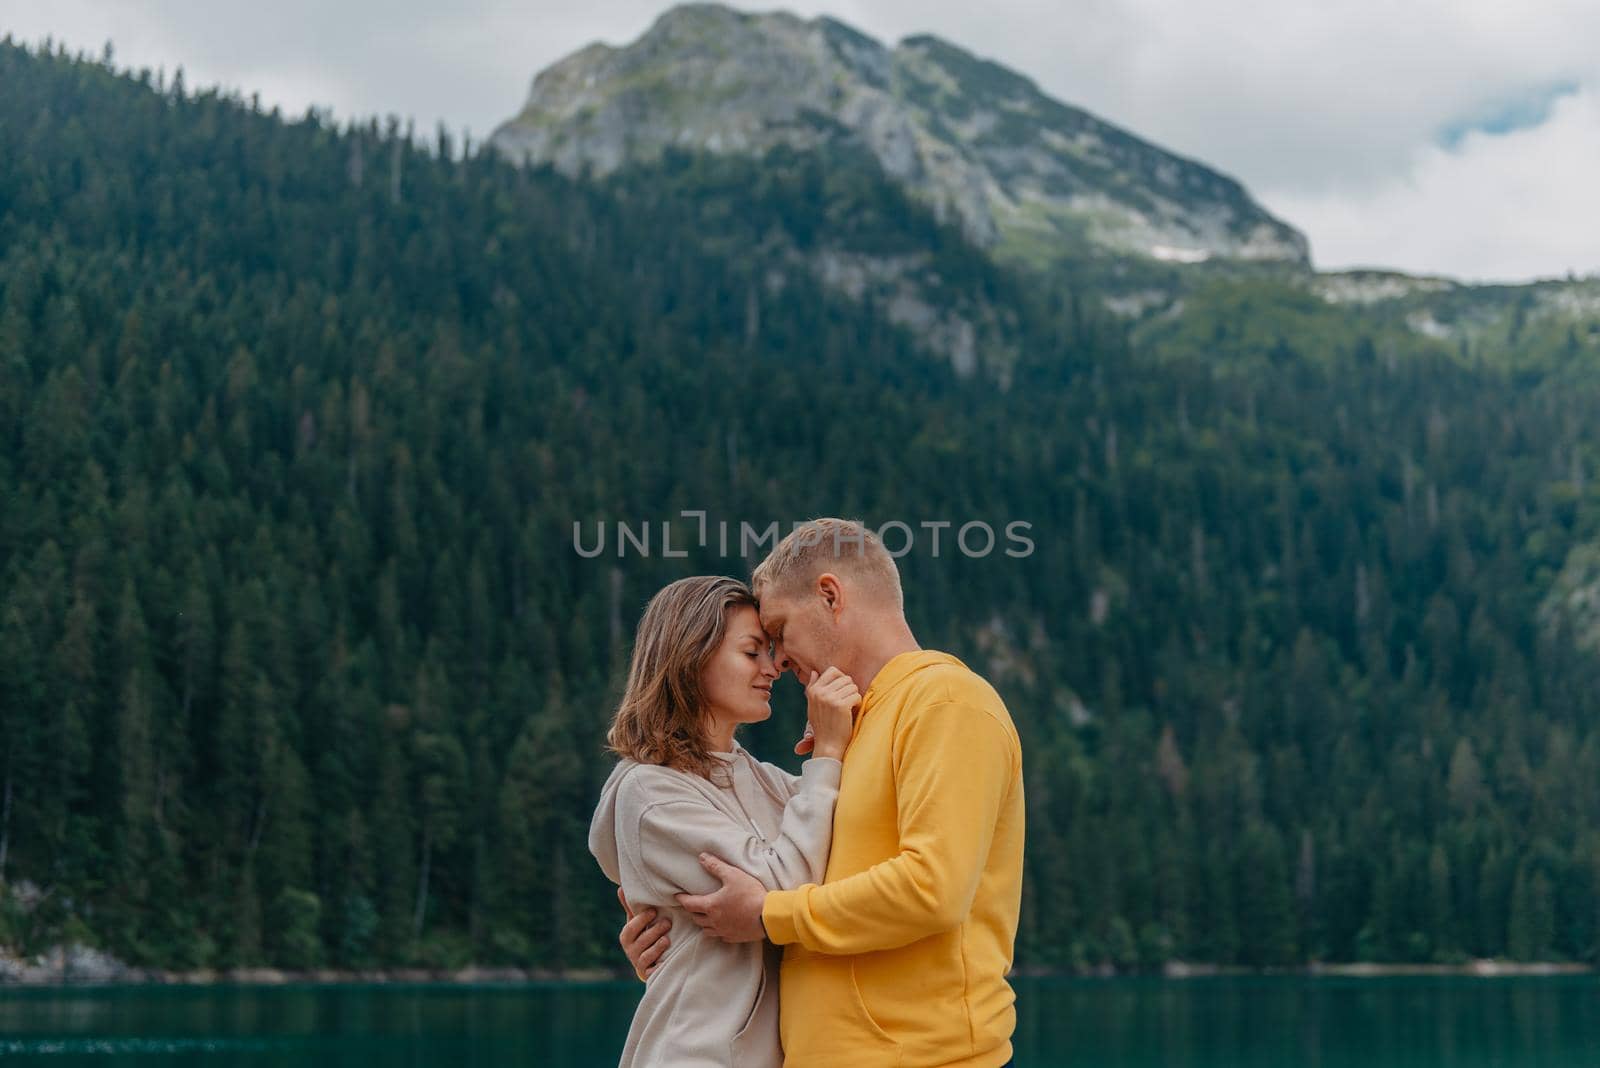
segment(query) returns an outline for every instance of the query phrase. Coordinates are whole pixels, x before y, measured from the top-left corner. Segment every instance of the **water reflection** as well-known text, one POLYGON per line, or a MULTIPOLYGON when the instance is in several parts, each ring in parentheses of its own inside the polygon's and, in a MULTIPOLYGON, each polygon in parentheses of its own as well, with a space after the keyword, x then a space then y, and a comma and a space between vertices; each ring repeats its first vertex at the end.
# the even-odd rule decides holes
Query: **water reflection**
MULTIPOLYGON (((1569 1068, 1600 1062, 1600 979, 1583 977, 1511 979, 1447 978, 1344 979, 1287 977, 1187 980, 1019 980, 1017 1060, 1029 1068, 1060 1066, 1199 1068, 1569 1068)), ((0 991, 0 1055, 7 1065, 236 1065, 308 1068, 458 1065, 614 1065, 638 994, 637 983, 591 984, 82 988, 0 991)))

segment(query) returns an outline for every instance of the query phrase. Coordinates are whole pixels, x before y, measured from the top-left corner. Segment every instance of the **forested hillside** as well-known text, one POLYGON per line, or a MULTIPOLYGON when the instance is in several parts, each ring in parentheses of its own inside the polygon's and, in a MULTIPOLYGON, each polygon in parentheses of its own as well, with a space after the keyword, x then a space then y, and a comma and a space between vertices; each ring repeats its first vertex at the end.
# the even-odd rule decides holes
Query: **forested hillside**
MULTIPOLYGON (((688 572, 746 573, 755 561, 719 552, 714 529, 840 513, 920 531, 902 566, 915 630, 991 677, 1023 733, 1030 819, 1019 967, 1149 967, 1176 958, 1262 966, 1317 960, 1585 959, 1600 957, 1600 707, 1595 660, 1574 638, 1596 520, 1600 372, 1581 348, 1510 361, 1373 325, 1270 278, 1222 283, 1134 342, 1081 295, 1003 270, 894 189, 865 157, 777 153, 760 162, 679 156, 590 183, 519 168, 468 145, 415 146, 398 124, 265 114, 249 101, 8 42, 0 48, 0 944, 25 954, 73 938, 161 967, 618 964, 616 901, 583 842, 608 759, 600 747, 640 608, 659 585, 688 572), (877 254, 932 249, 943 286, 1006 312, 1006 364, 963 377, 884 316, 762 253, 827 245, 877 254), (1031 555, 933 553, 923 521, 1030 523, 1031 555), (578 553, 573 532, 621 522, 654 527, 653 553, 578 553), (704 510, 714 536, 701 547, 680 510, 704 510), (662 522, 687 557, 661 553, 662 522)), ((785 680, 774 720, 744 736, 756 753, 784 761, 801 718, 797 687, 785 680)))

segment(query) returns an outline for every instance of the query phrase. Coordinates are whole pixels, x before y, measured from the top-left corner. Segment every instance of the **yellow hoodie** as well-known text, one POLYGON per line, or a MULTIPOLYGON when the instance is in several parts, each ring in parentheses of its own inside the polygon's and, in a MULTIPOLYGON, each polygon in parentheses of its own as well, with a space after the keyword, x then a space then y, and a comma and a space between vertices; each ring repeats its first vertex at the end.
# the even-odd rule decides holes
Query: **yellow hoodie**
POLYGON ((832 850, 823 883, 767 893, 761 918, 772 941, 785 947, 780 980, 780 1028, 787 1068, 852 1068, 958 1066, 997 1068, 1011 1059, 1016 999, 1007 981, 1020 907, 1024 835, 1024 802, 1020 744, 1013 722, 994 688, 946 652, 919 650, 896 655, 875 675, 862 701, 844 763, 835 813, 832 850))

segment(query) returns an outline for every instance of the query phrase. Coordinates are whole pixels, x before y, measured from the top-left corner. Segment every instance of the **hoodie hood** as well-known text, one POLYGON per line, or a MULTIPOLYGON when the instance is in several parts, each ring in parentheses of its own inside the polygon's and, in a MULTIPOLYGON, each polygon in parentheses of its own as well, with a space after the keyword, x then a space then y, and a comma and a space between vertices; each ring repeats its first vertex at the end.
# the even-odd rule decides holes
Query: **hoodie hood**
MULTIPOLYGON (((591 822, 588 839, 588 848, 609 880, 618 885, 622 882, 620 867, 617 828, 618 799, 624 782, 630 774, 640 768, 654 765, 644 765, 630 758, 621 758, 613 768, 602 788, 591 822)), ((736 739, 730 752, 710 754, 727 762, 752 759, 736 739)))
POLYGON ((616 813, 618 790, 625 777, 641 764, 629 758, 622 758, 613 768, 603 787, 591 821, 587 845, 607 877, 614 884, 621 885, 621 879, 616 830, 616 813))
POLYGON ((951 654, 942 651, 929 649, 917 649, 897 654, 887 661, 870 682, 863 695, 861 715, 865 714, 889 692, 914 675, 935 668, 950 666, 968 670, 963 662, 951 654))

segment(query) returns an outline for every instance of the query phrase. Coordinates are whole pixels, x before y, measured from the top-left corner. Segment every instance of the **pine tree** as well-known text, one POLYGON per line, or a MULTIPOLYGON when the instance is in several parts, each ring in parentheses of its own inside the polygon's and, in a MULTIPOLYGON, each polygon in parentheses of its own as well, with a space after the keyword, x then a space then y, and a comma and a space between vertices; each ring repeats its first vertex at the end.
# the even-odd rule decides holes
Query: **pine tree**
POLYGON ((1543 871, 1532 869, 1526 863, 1518 869, 1512 893, 1507 938, 1507 953, 1513 959, 1522 961, 1549 960, 1554 939, 1555 929, 1554 903, 1551 883, 1543 871))

